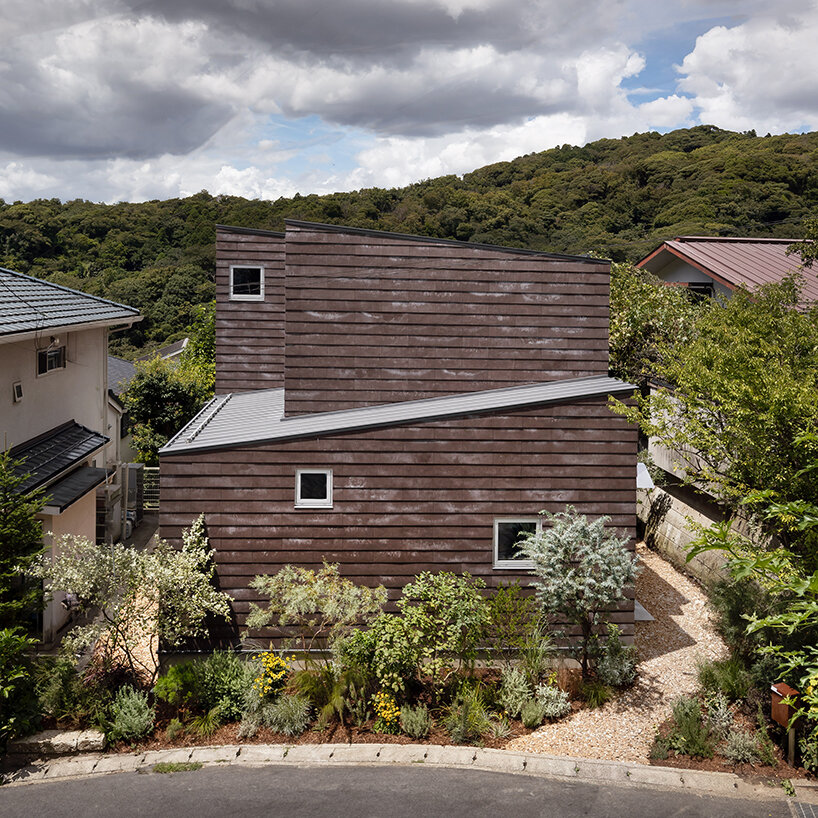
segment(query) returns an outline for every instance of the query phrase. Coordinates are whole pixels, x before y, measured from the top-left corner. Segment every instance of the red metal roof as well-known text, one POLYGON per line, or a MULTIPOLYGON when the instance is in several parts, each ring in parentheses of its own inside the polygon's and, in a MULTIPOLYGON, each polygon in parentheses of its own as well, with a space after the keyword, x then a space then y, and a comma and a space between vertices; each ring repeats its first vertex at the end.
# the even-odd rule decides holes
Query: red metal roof
MULTIPOLYGON (((801 270, 800 257, 796 254, 787 255, 786 250, 798 239, 700 237, 696 236, 682 236, 666 241, 636 265, 655 273, 670 261, 670 256, 678 257, 732 289, 743 285, 752 290, 762 284, 780 281, 785 275, 801 270)), ((802 270, 805 280, 803 294, 806 300, 818 302, 818 270, 802 270)))

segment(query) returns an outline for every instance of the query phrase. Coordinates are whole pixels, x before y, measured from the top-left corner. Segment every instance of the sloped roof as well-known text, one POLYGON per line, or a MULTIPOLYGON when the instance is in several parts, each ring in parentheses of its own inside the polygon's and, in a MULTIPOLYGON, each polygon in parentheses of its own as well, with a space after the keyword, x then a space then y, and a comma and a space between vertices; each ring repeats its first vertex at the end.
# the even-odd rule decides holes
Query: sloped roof
POLYGON ((134 360, 142 362, 150 361, 157 356, 163 359, 167 359, 176 357, 182 353, 190 342, 188 337, 184 337, 166 346, 155 349, 150 352, 140 356, 134 360))
MULTIPOLYGON (((787 249, 798 239, 739 238, 682 236, 666 241, 636 265, 655 273, 675 257, 683 260, 732 289, 742 286, 753 289, 761 285, 780 281, 786 276, 801 269, 800 257, 796 254, 787 255, 787 249)), ((803 293, 807 300, 818 301, 818 277, 812 270, 804 270, 805 283, 803 293)))
POLYGON ((69 327, 74 325, 132 323, 141 318, 137 309, 12 271, 0 267, 0 340, 17 334, 69 327))
POLYGON ((109 355, 107 357, 107 377, 109 390, 113 392, 117 396, 122 394, 136 374, 136 367, 132 362, 109 355))
POLYGON ((284 389, 261 390, 217 396, 207 404, 195 418, 160 450, 160 454, 167 455, 197 450, 227 448, 254 443, 269 442, 436 420, 447 417, 465 416, 634 391, 635 386, 607 376, 593 376, 453 395, 413 401, 400 402, 336 411, 284 417, 284 389))
POLYGON ((9 453, 12 460, 21 461, 13 470, 17 476, 29 475, 18 489, 21 494, 49 484, 74 466, 79 464, 109 441, 108 438, 81 425, 72 420, 41 435, 12 448, 9 453))

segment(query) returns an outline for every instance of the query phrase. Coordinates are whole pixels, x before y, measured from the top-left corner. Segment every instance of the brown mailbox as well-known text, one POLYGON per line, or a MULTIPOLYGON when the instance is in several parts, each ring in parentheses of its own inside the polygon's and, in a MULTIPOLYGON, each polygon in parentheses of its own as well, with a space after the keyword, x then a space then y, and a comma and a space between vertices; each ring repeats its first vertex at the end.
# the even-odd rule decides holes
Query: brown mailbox
POLYGON ((771 718, 780 725, 787 727, 791 718, 795 714, 795 709, 792 705, 783 703, 783 699, 788 698, 795 699, 800 693, 785 683, 781 682, 771 686, 771 718))

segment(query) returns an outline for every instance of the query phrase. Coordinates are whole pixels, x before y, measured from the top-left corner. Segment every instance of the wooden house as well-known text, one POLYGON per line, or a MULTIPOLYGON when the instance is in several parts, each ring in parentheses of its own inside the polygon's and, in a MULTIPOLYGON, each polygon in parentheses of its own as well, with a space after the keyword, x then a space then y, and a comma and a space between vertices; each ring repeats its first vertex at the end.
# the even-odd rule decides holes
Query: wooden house
MULTIPOLYGON (((216 397, 161 452, 161 533, 174 541, 199 513, 205 513, 221 586, 233 596, 239 625, 255 596, 247 585, 254 575, 275 572, 287 562, 317 568, 324 560, 340 564, 343 575, 361 583, 386 585, 393 597, 420 570, 470 572, 492 587, 516 579, 529 582, 528 566, 514 547, 520 531, 537 529, 539 510, 560 511, 570 504, 588 515, 609 515, 613 529, 635 535, 636 430, 607 409, 608 395, 630 395, 634 387, 608 377, 609 263, 600 260, 288 220, 285 233, 223 227, 217 228, 216 397)), ((633 632, 633 600, 613 616, 627 635, 633 632)))

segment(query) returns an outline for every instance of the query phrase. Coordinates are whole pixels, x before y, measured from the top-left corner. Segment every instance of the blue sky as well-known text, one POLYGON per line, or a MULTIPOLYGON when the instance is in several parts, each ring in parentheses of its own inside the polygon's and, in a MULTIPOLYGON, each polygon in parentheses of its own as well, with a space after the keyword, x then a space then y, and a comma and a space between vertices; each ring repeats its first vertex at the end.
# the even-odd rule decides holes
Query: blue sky
POLYGON ((8 201, 47 197, 115 202, 184 196, 200 190, 258 198, 402 185, 443 174, 461 174, 486 164, 568 143, 704 124, 765 134, 818 129, 818 0, 665 0, 576 0, 368 0, 5 0, 2 21, 4 51, 0 64, 0 197, 8 201))

